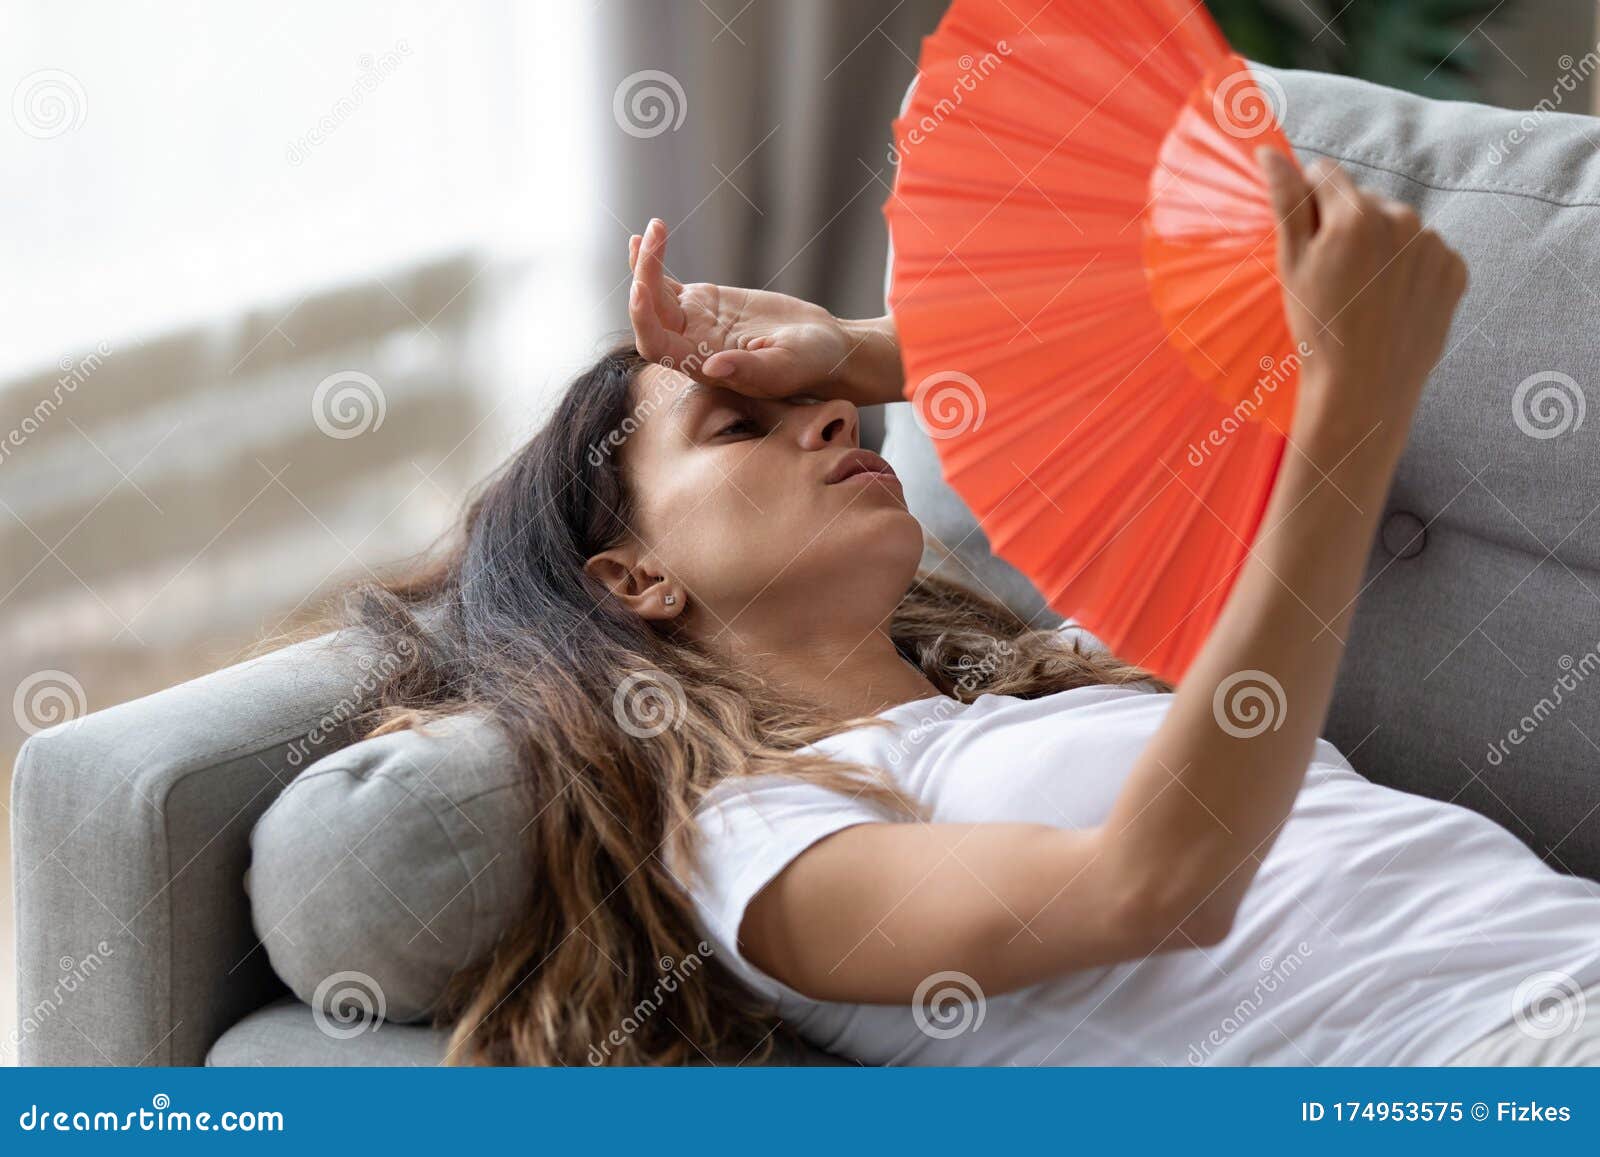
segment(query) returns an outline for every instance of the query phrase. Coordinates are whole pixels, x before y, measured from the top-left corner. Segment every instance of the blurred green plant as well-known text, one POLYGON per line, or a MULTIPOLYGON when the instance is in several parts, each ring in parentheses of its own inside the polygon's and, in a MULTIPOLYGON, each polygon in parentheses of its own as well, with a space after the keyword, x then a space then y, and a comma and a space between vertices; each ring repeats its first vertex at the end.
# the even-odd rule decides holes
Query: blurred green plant
POLYGON ((1345 74, 1432 97, 1448 99, 1481 98, 1480 78, 1484 53, 1493 49, 1473 31, 1490 20, 1500 21, 1515 5, 1515 0, 1499 3, 1494 0, 1206 0, 1207 5, 1235 50, 1251 60, 1278 67, 1303 68, 1345 74))

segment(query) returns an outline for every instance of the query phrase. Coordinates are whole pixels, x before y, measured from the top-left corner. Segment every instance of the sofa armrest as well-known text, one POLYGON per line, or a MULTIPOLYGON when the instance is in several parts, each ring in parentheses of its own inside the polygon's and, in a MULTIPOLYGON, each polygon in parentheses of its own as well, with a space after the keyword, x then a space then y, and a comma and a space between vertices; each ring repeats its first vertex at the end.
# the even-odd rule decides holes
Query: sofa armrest
POLYGON ((18 949, 18 1030, 4 1045, 25 1064, 199 1065, 215 1040, 239 1018, 284 992, 254 935, 243 879, 249 863, 249 835, 258 816, 302 767, 349 741, 347 723, 375 681, 374 660, 351 636, 323 636, 42 732, 24 744, 14 776, 12 813, 18 949))

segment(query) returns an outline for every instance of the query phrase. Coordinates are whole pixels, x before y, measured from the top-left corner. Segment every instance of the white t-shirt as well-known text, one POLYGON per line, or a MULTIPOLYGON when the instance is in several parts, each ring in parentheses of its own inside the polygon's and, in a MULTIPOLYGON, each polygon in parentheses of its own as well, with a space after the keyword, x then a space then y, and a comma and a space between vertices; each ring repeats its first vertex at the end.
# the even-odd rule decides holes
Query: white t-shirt
MULTIPOLYGON (((690 889, 709 940, 735 973, 813 1044, 849 1058, 876 1064, 1175 1065, 1439 1065, 1525 1008, 1600 981, 1600 886, 1550 869, 1505 829, 1474 811, 1371 784, 1328 743, 1320 742, 1291 813, 1221 944, 1069 973, 1021 991, 962 1002, 962 977, 933 982, 953 999, 918 1016, 909 1005, 860 1005, 810 1000, 756 969, 737 951, 737 932, 750 899, 811 844, 845 827, 892 818, 870 802, 777 775, 728 782, 715 790, 696 816, 703 835, 699 877, 690 889)), ((1094 686, 1030 700, 986 693, 967 706, 941 697, 896 706, 882 715, 892 726, 859 727, 816 744, 823 753, 883 769, 938 822, 1042 822, 1075 829, 1103 823, 1133 763, 1162 720, 1173 697, 1140 689, 1094 686)))

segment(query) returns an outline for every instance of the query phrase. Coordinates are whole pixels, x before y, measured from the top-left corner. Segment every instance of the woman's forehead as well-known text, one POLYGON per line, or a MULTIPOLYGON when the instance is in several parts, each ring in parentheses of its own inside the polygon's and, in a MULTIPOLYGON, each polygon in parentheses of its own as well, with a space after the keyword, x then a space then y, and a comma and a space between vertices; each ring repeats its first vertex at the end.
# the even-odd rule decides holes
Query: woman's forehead
POLYGON ((674 412, 691 397, 692 391, 698 384, 691 378, 680 371, 652 363, 639 372, 634 379, 632 392, 633 408, 642 416, 647 417, 674 412))
POLYGON ((628 431, 625 447, 628 452, 626 456, 637 464, 640 455, 667 450, 675 440, 672 435, 680 431, 696 396, 706 388, 679 371, 652 363, 638 372, 631 383, 629 403, 624 421, 628 431))
POLYGON ((643 427, 665 434, 682 430, 684 423, 705 404, 737 397, 734 392, 723 387, 704 384, 675 369, 652 364, 638 374, 634 382, 633 408, 643 427))

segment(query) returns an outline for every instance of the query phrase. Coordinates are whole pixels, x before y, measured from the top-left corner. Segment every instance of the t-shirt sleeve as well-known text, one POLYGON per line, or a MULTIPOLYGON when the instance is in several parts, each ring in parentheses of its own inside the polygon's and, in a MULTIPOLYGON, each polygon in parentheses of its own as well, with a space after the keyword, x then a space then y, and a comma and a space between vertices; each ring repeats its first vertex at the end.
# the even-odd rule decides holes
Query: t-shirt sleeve
POLYGON ((686 882, 706 934, 735 973, 759 994, 776 1002, 800 996, 747 961, 740 950, 738 932, 747 908, 756 895, 802 853, 825 837, 861 823, 892 822, 896 818, 875 802, 810 783, 774 776, 728 782, 715 790, 695 815, 700 839, 696 873, 686 882))

